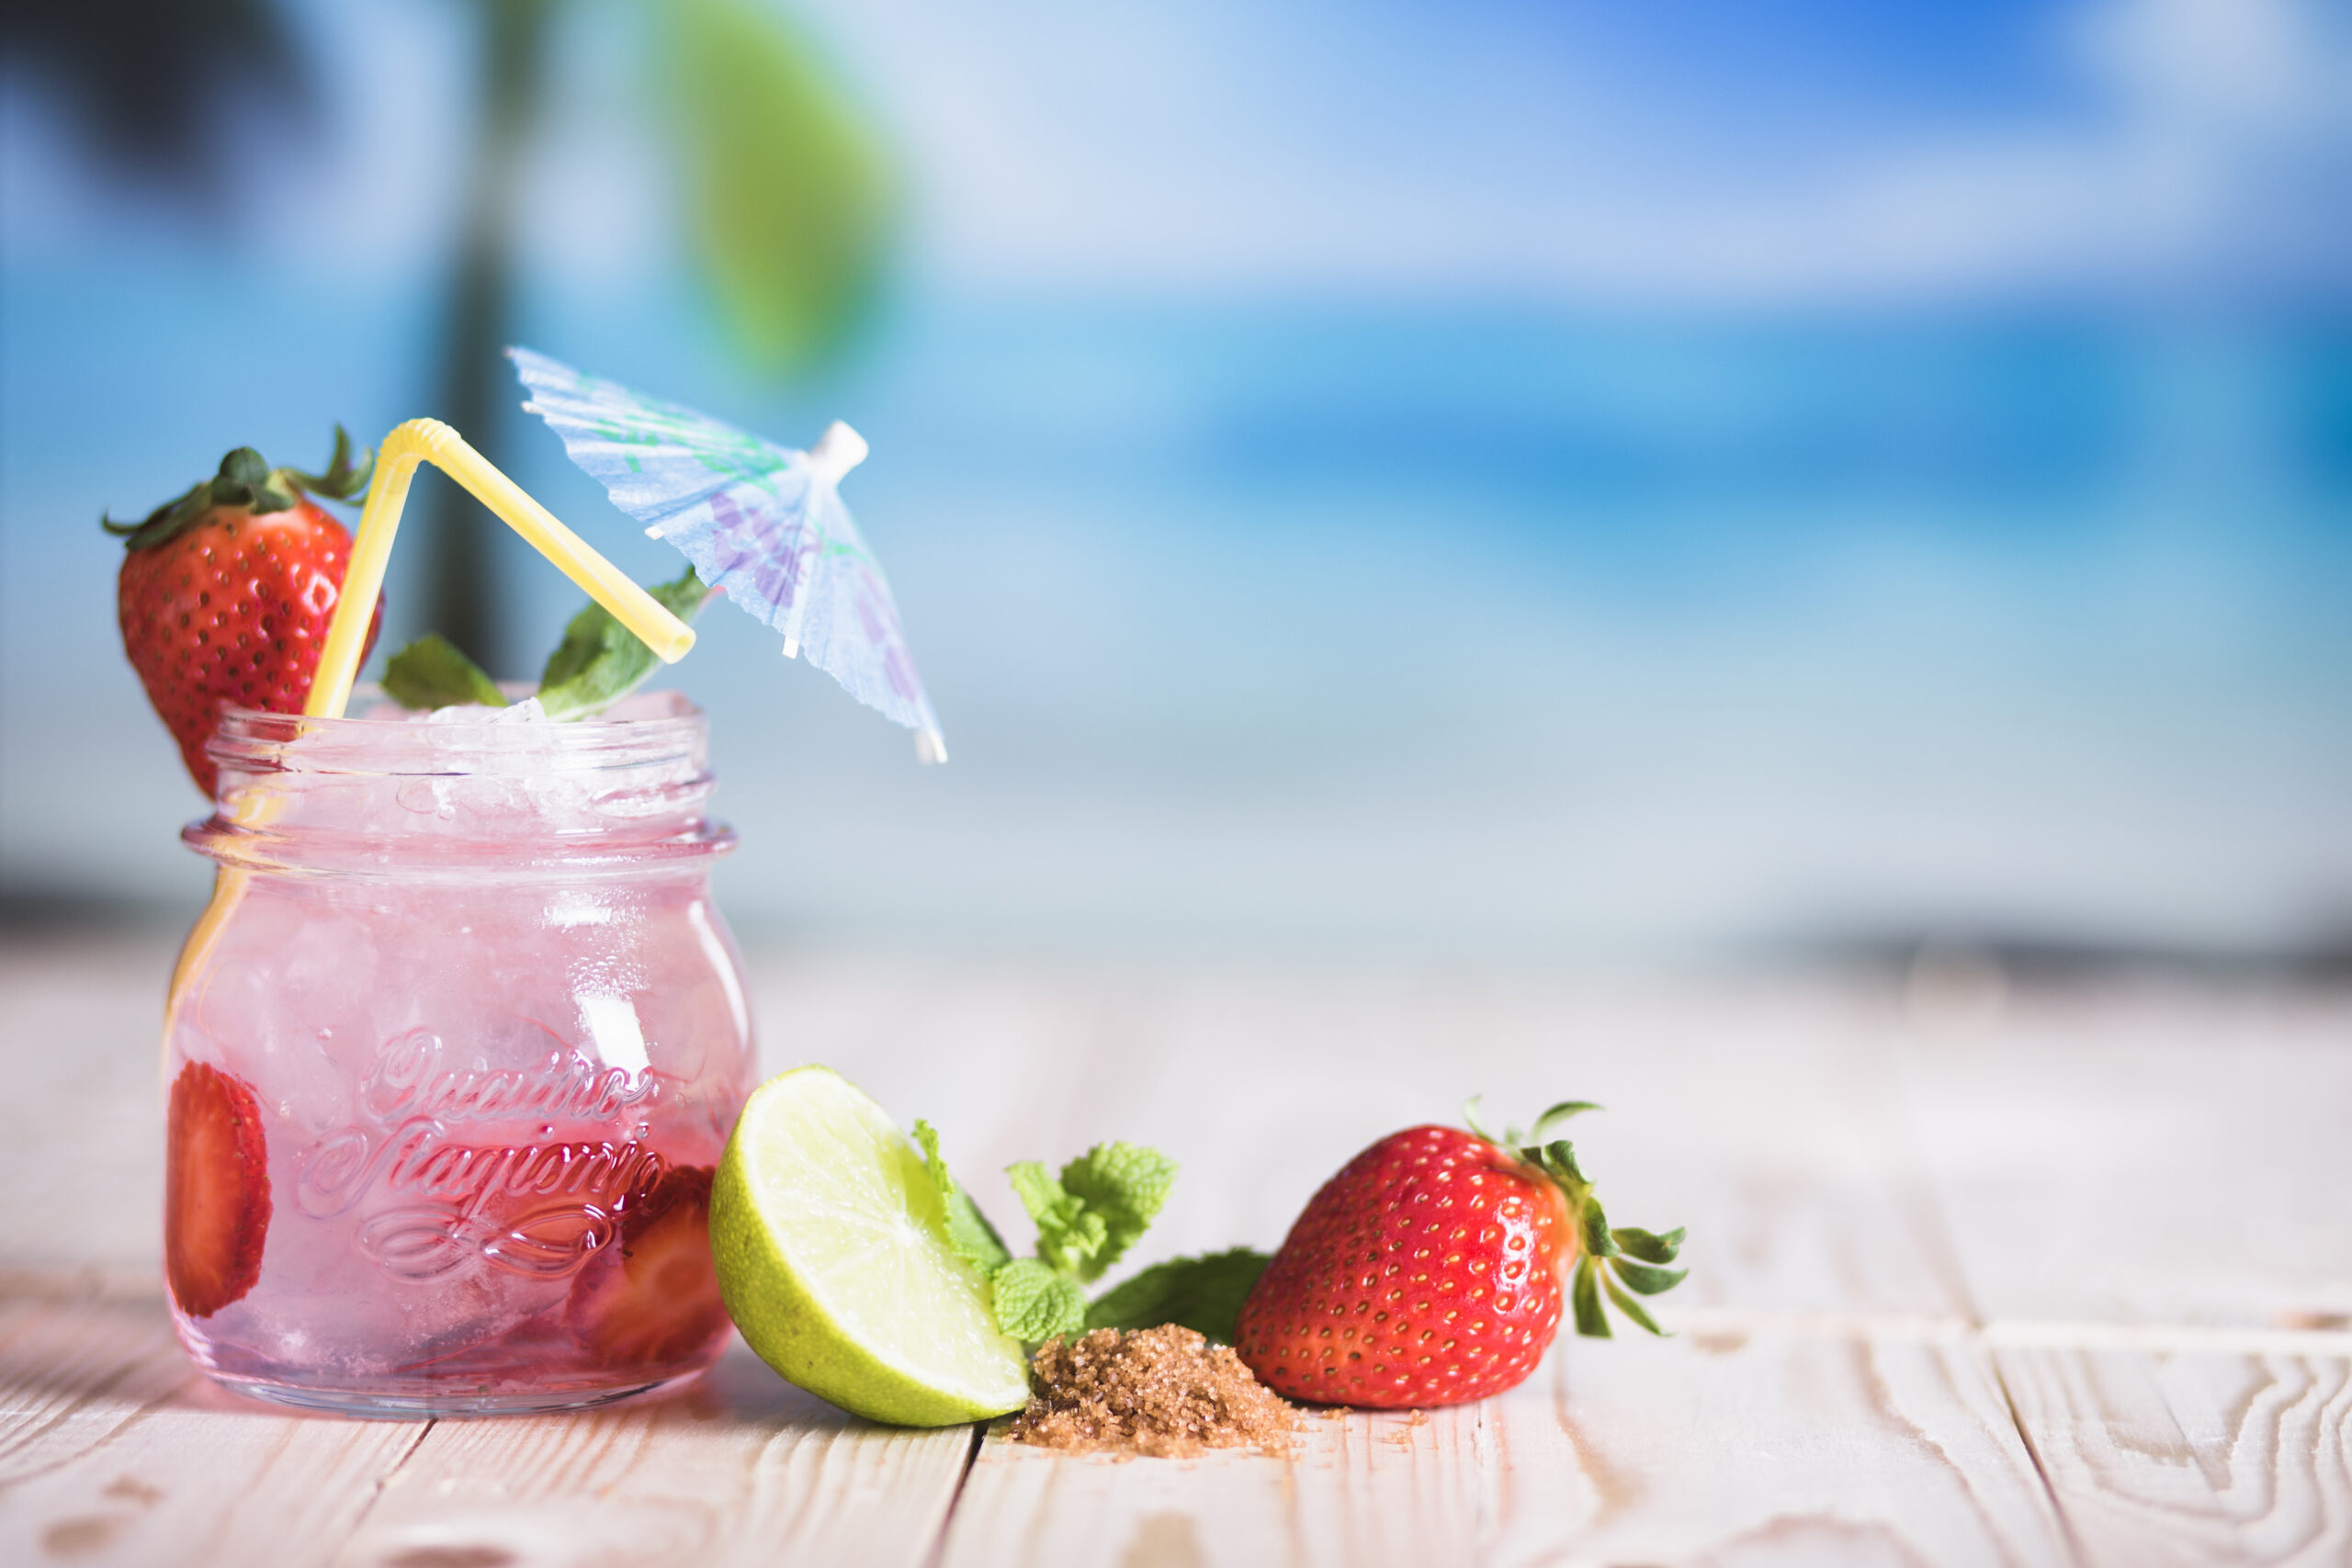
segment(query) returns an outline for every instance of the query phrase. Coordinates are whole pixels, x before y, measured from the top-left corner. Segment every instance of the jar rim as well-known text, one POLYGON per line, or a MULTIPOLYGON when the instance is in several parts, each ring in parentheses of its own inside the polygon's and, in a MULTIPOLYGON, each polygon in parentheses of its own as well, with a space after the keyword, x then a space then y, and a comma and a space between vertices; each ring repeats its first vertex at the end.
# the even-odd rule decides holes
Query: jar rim
MULTIPOLYGON (((604 712, 573 719, 550 720, 492 716, 511 710, 479 709, 483 717, 453 716, 466 710, 443 709, 449 718, 401 708, 371 685, 354 692, 355 699, 373 703, 367 710, 344 716, 320 717, 234 706, 225 708, 206 750, 226 773, 320 773, 390 777, 528 773, 579 773, 656 766, 698 754, 707 744, 707 715, 681 694, 666 690, 635 694, 604 712)), ((534 687, 501 685, 512 697, 528 696, 534 687)))
POLYGON ((496 870, 503 878, 628 873, 727 852, 734 835, 702 812, 715 782, 707 767, 707 716, 676 692, 633 694, 598 716, 561 721, 445 709, 439 717, 379 705, 354 716, 322 718, 245 709, 230 709, 207 750, 220 766, 215 813, 184 830, 183 841, 223 864, 255 871, 425 879, 496 870))

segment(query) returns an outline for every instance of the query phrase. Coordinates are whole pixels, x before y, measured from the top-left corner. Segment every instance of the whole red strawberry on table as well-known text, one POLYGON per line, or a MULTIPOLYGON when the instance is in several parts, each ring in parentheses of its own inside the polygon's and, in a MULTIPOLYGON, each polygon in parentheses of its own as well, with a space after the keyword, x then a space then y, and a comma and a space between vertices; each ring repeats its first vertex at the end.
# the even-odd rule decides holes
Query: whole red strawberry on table
POLYGON ((1512 1388, 1532 1372, 1555 1337, 1567 1295, 1579 1334, 1609 1337, 1603 1293, 1634 1322, 1654 1334, 1661 1332, 1636 1298, 1671 1289, 1688 1271, 1670 1269, 1685 1234, 1611 1227, 1568 1141, 1544 1139, 1556 1123, 1594 1105, 1571 1100, 1548 1109, 1527 1137, 1487 1135, 1467 1110, 1473 1131, 1427 1124, 1395 1134, 1363 1150, 1315 1194, 1247 1297, 1236 1324, 1236 1350, 1260 1380, 1289 1398, 1364 1406, 1406 1407, 1474 1401, 1512 1388))
MULTIPOLYGON (((214 793, 217 769, 204 750, 229 705, 295 714, 304 704, 342 588, 351 544, 349 535, 311 498, 347 501, 365 491, 372 468, 372 453, 353 455, 348 436, 338 425, 333 459, 321 475, 270 466, 254 448, 239 447, 223 457, 218 472, 134 525, 104 520, 106 529, 124 537, 127 550, 118 581, 118 607, 125 649, 154 707, 175 739, 191 776, 209 797, 214 793)), ((366 639, 371 648, 381 622, 380 595, 366 639)))

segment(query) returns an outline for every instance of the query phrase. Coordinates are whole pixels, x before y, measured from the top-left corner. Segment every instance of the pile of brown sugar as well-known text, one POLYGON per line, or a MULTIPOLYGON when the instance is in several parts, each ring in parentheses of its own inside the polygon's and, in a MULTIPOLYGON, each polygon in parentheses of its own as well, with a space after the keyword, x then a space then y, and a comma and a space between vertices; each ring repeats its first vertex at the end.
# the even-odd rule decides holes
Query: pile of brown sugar
POLYGON ((1100 1328, 1073 1340, 1050 1339, 1032 1359, 1032 1400, 1005 1434, 1008 1440, 1071 1451, 1192 1458, 1212 1448, 1255 1446, 1273 1454, 1285 1453, 1298 1420, 1296 1410, 1259 1382, 1230 1348, 1210 1345, 1201 1334, 1173 1325, 1134 1332, 1100 1328))

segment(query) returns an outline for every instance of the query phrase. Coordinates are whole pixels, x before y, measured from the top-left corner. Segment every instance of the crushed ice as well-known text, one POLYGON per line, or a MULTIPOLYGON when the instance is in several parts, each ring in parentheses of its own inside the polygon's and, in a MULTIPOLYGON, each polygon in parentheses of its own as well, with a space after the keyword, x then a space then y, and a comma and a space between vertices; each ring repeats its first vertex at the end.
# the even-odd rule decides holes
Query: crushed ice
POLYGON ((551 722, 536 694, 503 707, 491 707, 475 704, 458 705, 408 716, 411 721, 433 724, 463 724, 471 725, 551 722))

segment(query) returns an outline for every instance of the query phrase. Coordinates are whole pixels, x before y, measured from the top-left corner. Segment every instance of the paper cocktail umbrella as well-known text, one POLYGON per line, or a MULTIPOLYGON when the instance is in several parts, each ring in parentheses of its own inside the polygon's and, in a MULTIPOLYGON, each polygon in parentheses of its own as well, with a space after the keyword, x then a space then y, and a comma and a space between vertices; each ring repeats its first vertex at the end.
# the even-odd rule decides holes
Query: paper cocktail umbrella
POLYGON ((802 653, 862 702, 916 732, 918 753, 926 761, 945 761, 944 742, 904 638, 891 591, 837 491, 842 477, 866 456, 866 443, 846 425, 835 422, 809 452, 785 448, 692 411, 581 373, 533 351, 508 350, 532 399, 524 405, 559 433, 573 463, 602 483, 615 504, 686 556, 704 582, 783 635, 786 657, 802 653))

